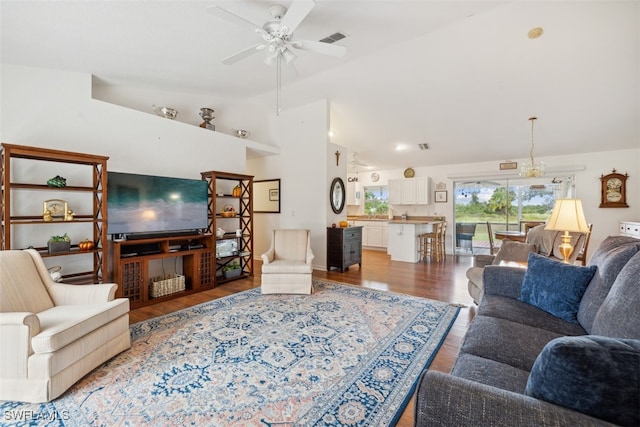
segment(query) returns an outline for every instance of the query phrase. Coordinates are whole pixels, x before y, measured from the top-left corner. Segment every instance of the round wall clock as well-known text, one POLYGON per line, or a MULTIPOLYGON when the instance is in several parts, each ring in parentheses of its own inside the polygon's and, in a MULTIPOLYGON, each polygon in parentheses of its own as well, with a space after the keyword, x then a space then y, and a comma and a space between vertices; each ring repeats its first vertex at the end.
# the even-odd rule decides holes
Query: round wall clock
POLYGON ((628 174, 624 174, 617 173, 615 169, 613 169, 611 174, 605 175, 601 175, 600 179, 601 181, 601 202, 599 207, 603 208, 610 207, 628 207, 626 200, 626 181, 628 177, 628 174))
POLYGON ((404 172, 404 177, 407 178, 412 178, 415 176, 415 172, 414 169, 410 168, 406 168, 404 172))
POLYGON ((372 182, 376 182, 378 181, 380 177, 379 178, 379 174, 374 172, 374 173, 371 174, 371 180, 372 182))

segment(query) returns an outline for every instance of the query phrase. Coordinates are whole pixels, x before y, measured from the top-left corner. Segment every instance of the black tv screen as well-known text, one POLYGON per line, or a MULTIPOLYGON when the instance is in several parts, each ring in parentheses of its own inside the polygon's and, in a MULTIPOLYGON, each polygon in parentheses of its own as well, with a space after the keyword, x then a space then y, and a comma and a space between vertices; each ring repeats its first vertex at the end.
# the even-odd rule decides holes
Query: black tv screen
POLYGON ((208 226, 207 210, 208 204, 208 186, 206 181, 199 180, 135 174, 116 172, 108 172, 107 195, 108 217, 108 234, 115 234, 134 235, 140 233, 147 234, 151 233, 166 234, 189 231, 199 232, 208 226))

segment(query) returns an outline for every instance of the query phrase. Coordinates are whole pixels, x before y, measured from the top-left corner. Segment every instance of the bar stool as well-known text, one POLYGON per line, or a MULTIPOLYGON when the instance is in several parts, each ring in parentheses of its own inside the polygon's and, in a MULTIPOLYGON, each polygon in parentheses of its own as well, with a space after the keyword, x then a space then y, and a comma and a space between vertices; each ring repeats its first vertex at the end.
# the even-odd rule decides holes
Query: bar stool
POLYGON ((442 249, 444 241, 442 237, 443 222, 437 222, 433 224, 432 232, 418 234, 419 242, 419 256, 420 260, 428 258, 432 259, 439 263, 442 258, 444 253, 442 249))
POLYGON ((440 231, 440 235, 439 239, 440 245, 440 255, 443 260, 446 260, 446 233, 447 223, 448 222, 444 221, 441 224, 440 231))

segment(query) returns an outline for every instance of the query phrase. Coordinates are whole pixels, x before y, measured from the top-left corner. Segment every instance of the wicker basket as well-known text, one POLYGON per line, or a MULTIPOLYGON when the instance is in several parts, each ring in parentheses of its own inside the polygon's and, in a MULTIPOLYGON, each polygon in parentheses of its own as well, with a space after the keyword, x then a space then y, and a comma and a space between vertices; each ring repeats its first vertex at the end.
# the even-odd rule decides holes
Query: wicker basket
POLYGON ((167 275, 155 277, 151 279, 151 283, 149 291, 150 297, 155 298, 171 294, 185 290, 185 276, 178 274, 167 274, 167 275))
POLYGON ((234 217, 235 217, 237 213, 233 207, 234 206, 229 205, 225 205, 222 212, 220 213, 221 217, 227 218, 234 217))

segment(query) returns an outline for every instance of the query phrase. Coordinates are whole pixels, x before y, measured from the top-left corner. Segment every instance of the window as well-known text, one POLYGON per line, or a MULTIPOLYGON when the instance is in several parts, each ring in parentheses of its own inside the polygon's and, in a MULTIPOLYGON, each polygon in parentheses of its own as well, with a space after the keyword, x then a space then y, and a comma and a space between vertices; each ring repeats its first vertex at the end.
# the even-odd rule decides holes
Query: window
POLYGON ((364 212, 367 215, 387 215, 389 207, 388 202, 388 186, 368 186, 364 188, 365 197, 364 212))
MULTIPOLYGON (((566 197, 567 190, 572 188, 573 177, 556 178, 518 179, 502 181, 481 180, 477 181, 456 182, 454 186, 455 208, 455 223, 461 223, 482 224, 491 223, 493 231, 509 230, 516 231, 527 231, 520 227, 525 223, 537 223, 547 221, 553 208, 556 198, 566 197)), ((488 241, 487 227, 478 226, 474 235, 473 246, 484 247, 483 242, 488 241)))

